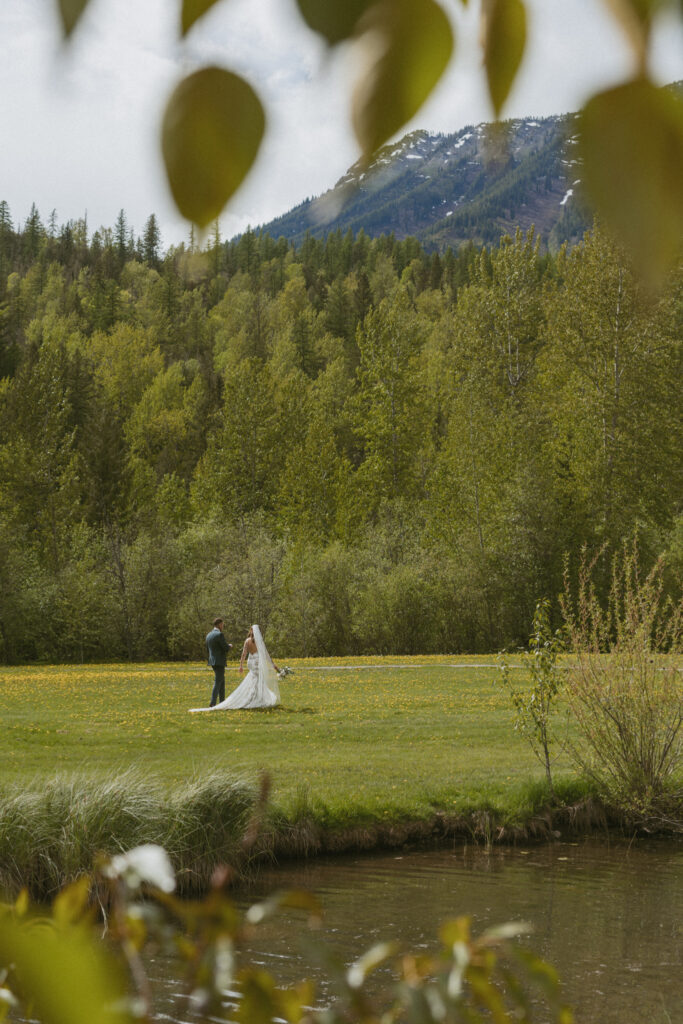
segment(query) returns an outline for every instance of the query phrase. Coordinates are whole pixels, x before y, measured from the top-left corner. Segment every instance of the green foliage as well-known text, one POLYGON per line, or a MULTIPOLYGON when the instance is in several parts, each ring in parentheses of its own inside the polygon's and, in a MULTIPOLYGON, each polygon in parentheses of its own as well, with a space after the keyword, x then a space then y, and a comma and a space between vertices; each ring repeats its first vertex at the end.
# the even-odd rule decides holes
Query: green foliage
POLYGON ((362 441, 365 455, 364 474, 376 495, 392 497, 414 493, 416 482, 414 476, 418 463, 417 451, 429 438, 429 426, 420 371, 420 353, 422 348, 421 325, 404 297, 393 302, 380 304, 376 310, 369 313, 358 332, 357 341, 360 354, 358 401, 356 429, 362 441))
MULTIPOLYGON (((9 967, 9 976, 5 982, 14 1002, 33 1018, 48 1024, 129 1024, 133 1015, 115 1007, 122 993, 122 977, 102 947, 94 943, 85 925, 70 926, 60 923, 58 907, 48 921, 32 918, 16 920, 17 912, 0 905, 0 962, 5 970, 0 971, 0 977, 9 967)), ((0 1003, 0 1015, 4 1015, 0 1003)))
POLYGON ((566 551, 575 545, 579 535, 589 539, 579 521, 589 522, 597 545, 606 539, 615 544, 634 530, 635 522, 627 523, 636 507, 642 522, 657 520, 662 511, 657 494, 649 487, 659 459, 681 444, 681 418, 670 410, 676 406, 672 368, 680 359, 677 341, 671 348, 661 339, 674 336, 677 303, 672 294, 653 304, 640 288, 620 253, 597 231, 585 245, 569 254, 561 269, 565 283, 549 310, 551 337, 555 340, 543 354, 545 379, 554 396, 551 403, 555 434, 548 447, 557 468, 558 497, 563 518, 568 512, 574 523, 574 541, 567 534, 566 551), (594 286, 599 275, 602 282, 600 290, 594 286), (636 491, 632 490, 635 479, 641 481, 636 491))
POLYGON ((215 230, 204 251, 195 243, 155 254, 154 221, 132 245, 125 212, 89 241, 83 226, 70 228, 74 247, 62 250, 57 225, 45 232, 37 210, 17 231, 5 211, 9 372, 0 385, 0 657, 9 662, 196 657, 208 624, 220 610, 240 630, 255 621, 275 630, 289 654, 485 651, 525 642, 537 595, 561 590, 563 553, 608 539, 617 544, 641 522, 653 555, 676 550, 682 428, 676 389, 683 293, 678 270, 658 298, 643 291, 620 252, 598 228, 570 253, 542 254, 534 232, 503 238, 497 248, 428 254, 416 240, 333 233, 323 240, 307 236, 300 248, 253 231, 226 243, 215 230))
MULTIPOLYGON (((433 1024, 444 1020, 474 1024, 493 1018, 500 1024, 537 1019, 531 1007, 541 1000, 545 1020, 571 1024, 572 1013, 563 1003, 555 969, 513 941, 528 931, 526 925, 508 924, 492 928, 476 939, 472 936, 470 919, 463 917, 442 924, 439 936, 441 948, 437 953, 399 953, 394 943, 378 943, 346 969, 311 930, 319 926, 322 910, 314 895, 303 891, 279 892, 241 913, 225 892, 231 874, 224 866, 213 874, 209 894, 199 902, 186 902, 174 896, 175 878, 170 859, 162 847, 145 844, 110 858, 100 858, 97 871, 62 890, 55 898, 50 915, 38 914, 23 894, 14 906, 0 906, 0 974, 5 980, 5 1005, 11 1002, 49 1024, 149 1021, 154 1019, 153 993, 141 953, 147 945, 174 957, 183 976, 183 986, 198 1018, 267 1024, 275 1018, 294 1024, 340 1024, 344 1022, 403 1021, 413 1024, 433 1024), (306 981, 282 990, 268 970, 244 963, 243 944, 254 931, 284 909, 303 912, 308 920, 299 937, 316 952, 338 997, 324 1010, 311 1009, 319 1000, 313 983, 306 981), (108 913, 108 944, 106 949, 94 936, 88 896, 92 886, 108 913), (392 991, 377 998, 370 995, 369 977, 379 966, 392 967, 392 991), (237 989, 240 997, 236 1008, 225 1005, 225 992, 237 989)), ((254 840, 251 832, 245 833, 245 847, 254 840)))
POLYGON ((564 668, 557 663, 559 655, 565 650, 566 645, 562 630, 552 631, 550 621, 550 603, 546 598, 537 603, 534 615, 533 630, 530 640, 530 662, 528 670, 531 686, 521 689, 518 682, 512 678, 512 669, 506 657, 500 658, 501 678, 509 692, 515 712, 515 728, 526 738, 535 754, 544 766, 551 796, 556 797, 551 772, 551 746, 554 740, 552 724, 555 700, 563 687, 564 681, 564 668))
POLYGON ((622 808, 636 823, 679 819, 682 800, 679 772, 683 757, 683 681, 680 664, 683 606, 664 595, 661 561, 644 574, 636 540, 613 555, 607 602, 600 602, 596 586, 600 554, 591 560, 583 550, 576 585, 572 587, 567 567, 562 608, 575 661, 569 670, 568 695, 584 744, 573 751, 579 764, 595 780, 613 804, 622 808))

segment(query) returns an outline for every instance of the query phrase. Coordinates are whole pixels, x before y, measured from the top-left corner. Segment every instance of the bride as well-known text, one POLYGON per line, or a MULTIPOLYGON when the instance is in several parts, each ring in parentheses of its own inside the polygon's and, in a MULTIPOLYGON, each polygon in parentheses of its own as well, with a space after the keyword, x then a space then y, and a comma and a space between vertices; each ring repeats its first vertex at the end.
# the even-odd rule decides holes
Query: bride
POLYGON ((277 678, 278 669, 271 658, 258 625, 253 625, 245 641, 240 662, 240 670, 242 672, 245 660, 249 671, 237 688, 222 702, 211 708, 190 709, 194 711, 252 709, 274 707, 280 703, 280 696, 277 678))

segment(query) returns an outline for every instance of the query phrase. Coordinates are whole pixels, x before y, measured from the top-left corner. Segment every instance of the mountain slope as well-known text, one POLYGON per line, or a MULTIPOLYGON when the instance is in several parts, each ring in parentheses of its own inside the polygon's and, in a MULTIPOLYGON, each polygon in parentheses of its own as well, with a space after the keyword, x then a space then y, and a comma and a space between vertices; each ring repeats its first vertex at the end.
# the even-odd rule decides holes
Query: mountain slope
POLYGON ((499 126, 485 125, 467 127, 452 135, 431 135, 423 130, 411 133, 394 145, 383 148, 368 169, 356 164, 322 197, 307 200, 260 229, 276 237, 283 236, 298 245, 308 232, 318 237, 338 229, 355 233, 362 229, 370 236, 393 233, 399 238, 414 235, 428 248, 442 249, 472 240, 478 243, 498 242, 500 235, 533 225, 546 243, 554 248, 566 239, 575 240, 588 227, 590 219, 578 196, 580 172, 573 151, 575 140, 570 136, 575 115, 537 119, 516 119, 499 126))

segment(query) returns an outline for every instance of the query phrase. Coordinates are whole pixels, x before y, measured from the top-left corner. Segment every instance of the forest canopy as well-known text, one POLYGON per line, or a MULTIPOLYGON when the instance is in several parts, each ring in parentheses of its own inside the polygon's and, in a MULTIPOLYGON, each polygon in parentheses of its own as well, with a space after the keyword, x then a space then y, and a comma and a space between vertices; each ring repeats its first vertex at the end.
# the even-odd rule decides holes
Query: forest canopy
POLYGON ((332 233, 324 241, 308 237, 300 247, 250 231, 228 243, 215 231, 201 251, 193 241, 161 252, 155 216, 135 239, 122 210, 115 227, 90 233, 85 222, 44 223, 34 206, 24 225, 14 225, 6 203, 0 203, 0 659, 8 662, 200 657, 207 625, 220 612, 233 638, 257 620, 283 655, 487 651, 526 640, 536 600, 560 593, 564 556, 639 534, 644 559, 665 552, 671 573, 683 562, 679 394, 683 270, 675 269, 658 298, 641 288, 618 249, 597 229, 572 251, 541 253, 533 235, 506 237, 491 249, 426 253, 414 239, 332 233))

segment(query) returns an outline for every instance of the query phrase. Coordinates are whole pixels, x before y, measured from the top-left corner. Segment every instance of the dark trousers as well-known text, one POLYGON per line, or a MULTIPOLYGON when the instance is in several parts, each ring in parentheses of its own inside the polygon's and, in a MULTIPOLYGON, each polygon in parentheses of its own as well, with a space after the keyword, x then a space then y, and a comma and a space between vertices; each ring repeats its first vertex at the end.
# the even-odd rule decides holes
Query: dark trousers
POLYGON ((215 678, 210 704, 211 707, 225 700, 225 666, 214 665, 213 668, 215 678))

